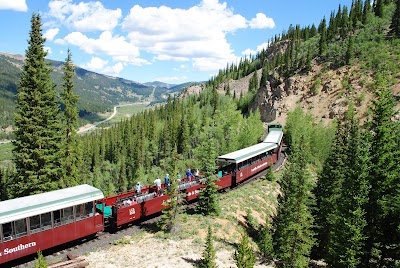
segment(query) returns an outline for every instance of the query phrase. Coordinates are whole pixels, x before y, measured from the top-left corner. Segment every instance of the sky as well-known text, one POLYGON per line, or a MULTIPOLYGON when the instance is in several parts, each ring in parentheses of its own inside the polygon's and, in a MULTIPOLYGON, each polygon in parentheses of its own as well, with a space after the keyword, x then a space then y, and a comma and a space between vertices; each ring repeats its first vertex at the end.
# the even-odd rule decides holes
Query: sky
POLYGON ((213 0, 139 0, 104 0, 100 1, 78 0, 0 0, 0 52, 4 52, 24 55, 28 44, 31 17, 33 13, 41 13, 43 34, 46 38, 45 47, 48 52, 47 58, 61 61, 65 61, 67 49, 71 50, 73 63, 81 67, 98 73, 125 78, 141 83, 157 81, 173 84, 207 80, 229 64, 238 62, 241 57, 253 55, 266 46, 270 39, 288 28, 290 24, 305 26, 313 24, 318 25, 324 15, 328 20, 332 10, 337 10, 339 4, 349 6, 352 0, 229 0, 225 1, 213 0))

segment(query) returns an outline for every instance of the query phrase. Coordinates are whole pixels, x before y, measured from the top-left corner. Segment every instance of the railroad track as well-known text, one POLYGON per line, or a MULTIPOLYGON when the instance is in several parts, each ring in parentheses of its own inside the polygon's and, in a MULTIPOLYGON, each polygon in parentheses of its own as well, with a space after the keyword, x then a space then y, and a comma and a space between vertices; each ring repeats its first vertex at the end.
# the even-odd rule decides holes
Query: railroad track
MULTIPOLYGON (((161 219, 161 211, 158 215, 149 217, 149 218, 127 224, 115 232, 100 232, 96 236, 72 242, 44 251, 43 254, 48 262, 51 263, 67 259, 68 255, 81 256, 94 251, 108 247, 116 242, 126 236, 131 236, 145 229, 151 228, 153 226, 161 219)), ((31 268, 35 267, 33 258, 28 256, 29 257, 22 258, 4 266, 4 267, 31 268)), ((243 182, 229 189, 228 191, 238 189, 248 184, 256 181, 265 176, 269 172, 269 168, 260 172, 243 182)), ((279 171, 284 166, 286 159, 286 155, 282 154, 279 161, 273 165, 273 172, 279 171)), ((194 211, 197 205, 197 201, 185 204, 186 211, 194 211)))

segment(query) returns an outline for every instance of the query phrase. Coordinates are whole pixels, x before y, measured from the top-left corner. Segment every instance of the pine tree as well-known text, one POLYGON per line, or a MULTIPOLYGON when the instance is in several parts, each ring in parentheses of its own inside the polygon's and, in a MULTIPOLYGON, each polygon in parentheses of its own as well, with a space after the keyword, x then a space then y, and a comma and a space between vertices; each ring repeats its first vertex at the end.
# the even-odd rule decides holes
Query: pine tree
POLYGON ((382 19, 383 15, 383 0, 378 0, 374 1, 374 12, 377 17, 381 17, 382 19))
MULTIPOLYGON (((311 212, 315 202, 313 194, 311 192, 313 188, 313 184, 306 169, 307 161, 301 150, 295 149, 292 153, 290 157, 288 166, 284 173, 281 187, 284 195, 279 201, 277 217, 274 222, 275 228, 275 232, 273 235, 273 244, 275 252, 275 256, 283 262, 284 267, 308 267, 311 250, 315 242, 313 229, 314 220, 311 212)), ((296 147, 303 148, 307 147, 301 133, 300 141, 296 147)))
POLYGON ((320 24, 318 28, 318 33, 320 34, 319 45, 319 55, 321 56, 325 50, 327 46, 327 36, 326 21, 325 17, 324 17, 320 24))
POLYGON ((396 38, 400 38, 400 0, 397 0, 396 3, 396 8, 394 13, 392 17, 392 22, 391 20, 389 35, 390 35, 396 38))
MULTIPOLYGON (((354 114, 352 110, 349 113, 350 117, 341 126, 350 126, 345 129, 348 142, 348 158, 342 167, 337 166, 344 174, 341 186, 337 191, 337 195, 336 202, 331 204, 332 206, 331 211, 326 216, 329 220, 326 259, 330 266, 335 267, 359 267, 361 258, 363 254, 364 243, 366 236, 365 228, 367 224, 364 206, 368 199, 369 182, 368 181, 369 163, 368 144, 366 136, 361 133, 357 122, 354 118, 354 114)), ((335 179, 332 175, 331 180, 335 179)))
POLYGON ((217 267, 216 260, 216 251, 214 247, 213 242, 212 230, 211 225, 208 225, 208 234, 206 240, 206 245, 204 250, 202 254, 202 259, 199 264, 199 267, 204 268, 215 268, 217 267))
POLYGON ((79 98, 78 96, 74 95, 74 87, 73 78, 75 74, 70 50, 68 48, 67 57, 64 66, 64 82, 62 88, 63 88, 62 101, 64 105, 63 128, 64 137, 62 167, 64 174, 63 182, 61 186, 64 187, 69 187, 77 185, 79 182, 79 169, 82 162, 79 141, 77 137, 78 117, 77 102, 79 98))
POLYGON ((349 161, 348 156, 349 156, 348 125, 342 119, 339 123, 336 133, 334 142, 332 146, 331 151, 324 165, 318 180, 316 188, 314 190, 317 202, 316 209, 314 212, 315 221, 318 225, 316 226, 317 242, 313 250, 313 257, 319 259, 325 258, 328 254, 327 249, 327 245, 332 226, 330 215, 335 215, 335 206, 342 188, 342 184, 347 175, 346 165, 349 161))
POLYGON ((262 69, 262 74, 260 83, 260 87, 266 87, 267 85, 267 83, 269 79, 269 66, 267 63, 262 69))
POLYGON ((39 14, 33 14, 31 21, 31 29, 28 49, 26 51, 26 59, 20 79, 17 96, 17 111, 15 117, 15 138, 13 151, 16 168, 16 177, 12 180, 11 193, 14 197, 24 196, 39 193, 46 191, 57 189, 61 175, 60 160, 60 146, 61 142, 60 129, 59 107, 57 101, 57 94, 50 77, 51 69, 45 61, 47 53, 44 49, 45 38, 42 37, 41 18, 39 14))
POLYGON ((272 259, 273 255, 272 232, 268 217, 266 217, 266 221, 265 225, 261 227, 259 234, 259 238, 257 243, 258 243, 261 254, 266 258, 268 258, 272 259))
POLYGON ((372 10, 371 6, 370 1, 366 0, 364 3, 362 18, 362 23, 365 25, 369 20, 370 15, 371 17, 372 10))
POLYGON ((38 257, 36 259, 35 257, 34 268, 47 268, 48 266, 47 262, 43 256, 42 252, 39 250, 37 253, 38 257))
POLYGON ((385 74, 376 74, 376 99, 373 101, 372 118, 369 129, 372 134, 371 143, 371 170, 369 179, 371 186, 369 197, 369 201, 366 207, 368 224, 367 229, 366 255, 364 259, 364 266, 370 263, 374 263, 379 267, 391 267, 398 258, 400 250, 400 231, 399 227, 400 217, 399 211, 395 204, 399 200, 400 176, 399 158, 400 156, 400 146, 398 136, 400 126, 398 122, 392 120, 396 113, 394 108, 396 103, 390 88, 385 80, 385 74))
MULTIPOLYGON (((178 182, 177 178, 171 177, 170 186, 166 193, 169 195, 169 198, 165 205, 168 206, 167 208, 162 210, 162 215, 161 219, 158 223, 158 225, 163 231, 168 232, 174 232, 176 226, 178 222, 178 218, 182 210, 182 197, 178 189, 178 182)), ((171 164, 172 170, 171 174, 178 174, 177 170, 178 156, 176 146, 175 147, 173 160, 171 164)))
POLYGON ((354 46, 353 48, 354 41, 352 36, 351 35, 348 39, 347 49, 346 51, 345 58, 345 62, 348 66, 350 64, 351 60, 354 56, 354 46))
POLYGON ((249 238, 247 234, 243 233, 241 237, 240 243, 238 244, 237 249, 234 253, 233 258, 235 261, 237 267, 240 268, 249 268, 254 267, 254 266, 256 262, 256 257, 250 244, 249 238))
POLYGON ((212 128, 208 125, 211 123, 205 123, 208 124, 204 126, 200 144, 198 148, 198 158, 202 165, 201 169, 203 170, 206 181, 206 187, 201 190, 197 207, 198 212, 204 215, 217 215, 220 213, 219 198, 217 191, 217 185, 215 184, 216 178, 214 171, 216 170, 215 161, 217 157, 217 153, 215 149, 217 144, 215 139, 212 134, 212 128))

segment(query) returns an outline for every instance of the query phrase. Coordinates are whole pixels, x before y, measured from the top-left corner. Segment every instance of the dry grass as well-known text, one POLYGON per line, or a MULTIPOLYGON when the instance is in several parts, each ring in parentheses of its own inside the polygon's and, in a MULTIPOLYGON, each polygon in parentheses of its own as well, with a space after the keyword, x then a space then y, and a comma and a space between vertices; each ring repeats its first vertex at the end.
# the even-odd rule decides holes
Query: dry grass
MULTIPOLYGON (((221 195, 220 203, 222 210, 221 215, 217 217, 204 217, 196 214, 192 215, 183 214, 180 218, 178 231, 172 235, 166 235, 160 232, 155 233, 145 231, 131 237, 125 237, 120 244, 113 245, 108 249, 90 253, 86 258, 90 263, 89 268, 110 267, 193 267, 201 257, 207 233, 207 225, 211 224, 214 235, 215 246, 217 250, 217 262, 219 267, 231 267, 235 266, 232 256, 240 236, 247 224, 247 212, 250 210, 256 222, 260 225, 265 224, 265 218, 271 216, 271 212, 276 205, 278 183, 265 180, 260 180, 233 191, 221 195)), ((266 264, 258 263, 255 267, 273 267, 266 264)), ((253 247, 257 251, 257 247, 253 241, 253 247)))

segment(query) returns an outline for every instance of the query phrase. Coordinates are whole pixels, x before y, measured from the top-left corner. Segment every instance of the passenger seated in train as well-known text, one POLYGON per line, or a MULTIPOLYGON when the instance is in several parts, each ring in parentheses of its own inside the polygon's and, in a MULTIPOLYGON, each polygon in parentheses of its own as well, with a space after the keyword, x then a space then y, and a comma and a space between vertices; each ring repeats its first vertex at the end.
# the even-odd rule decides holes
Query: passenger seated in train
POLYGON ((200 170, 196 169, 194 175, 196 179, 199 177, 199 171, 200 170))

